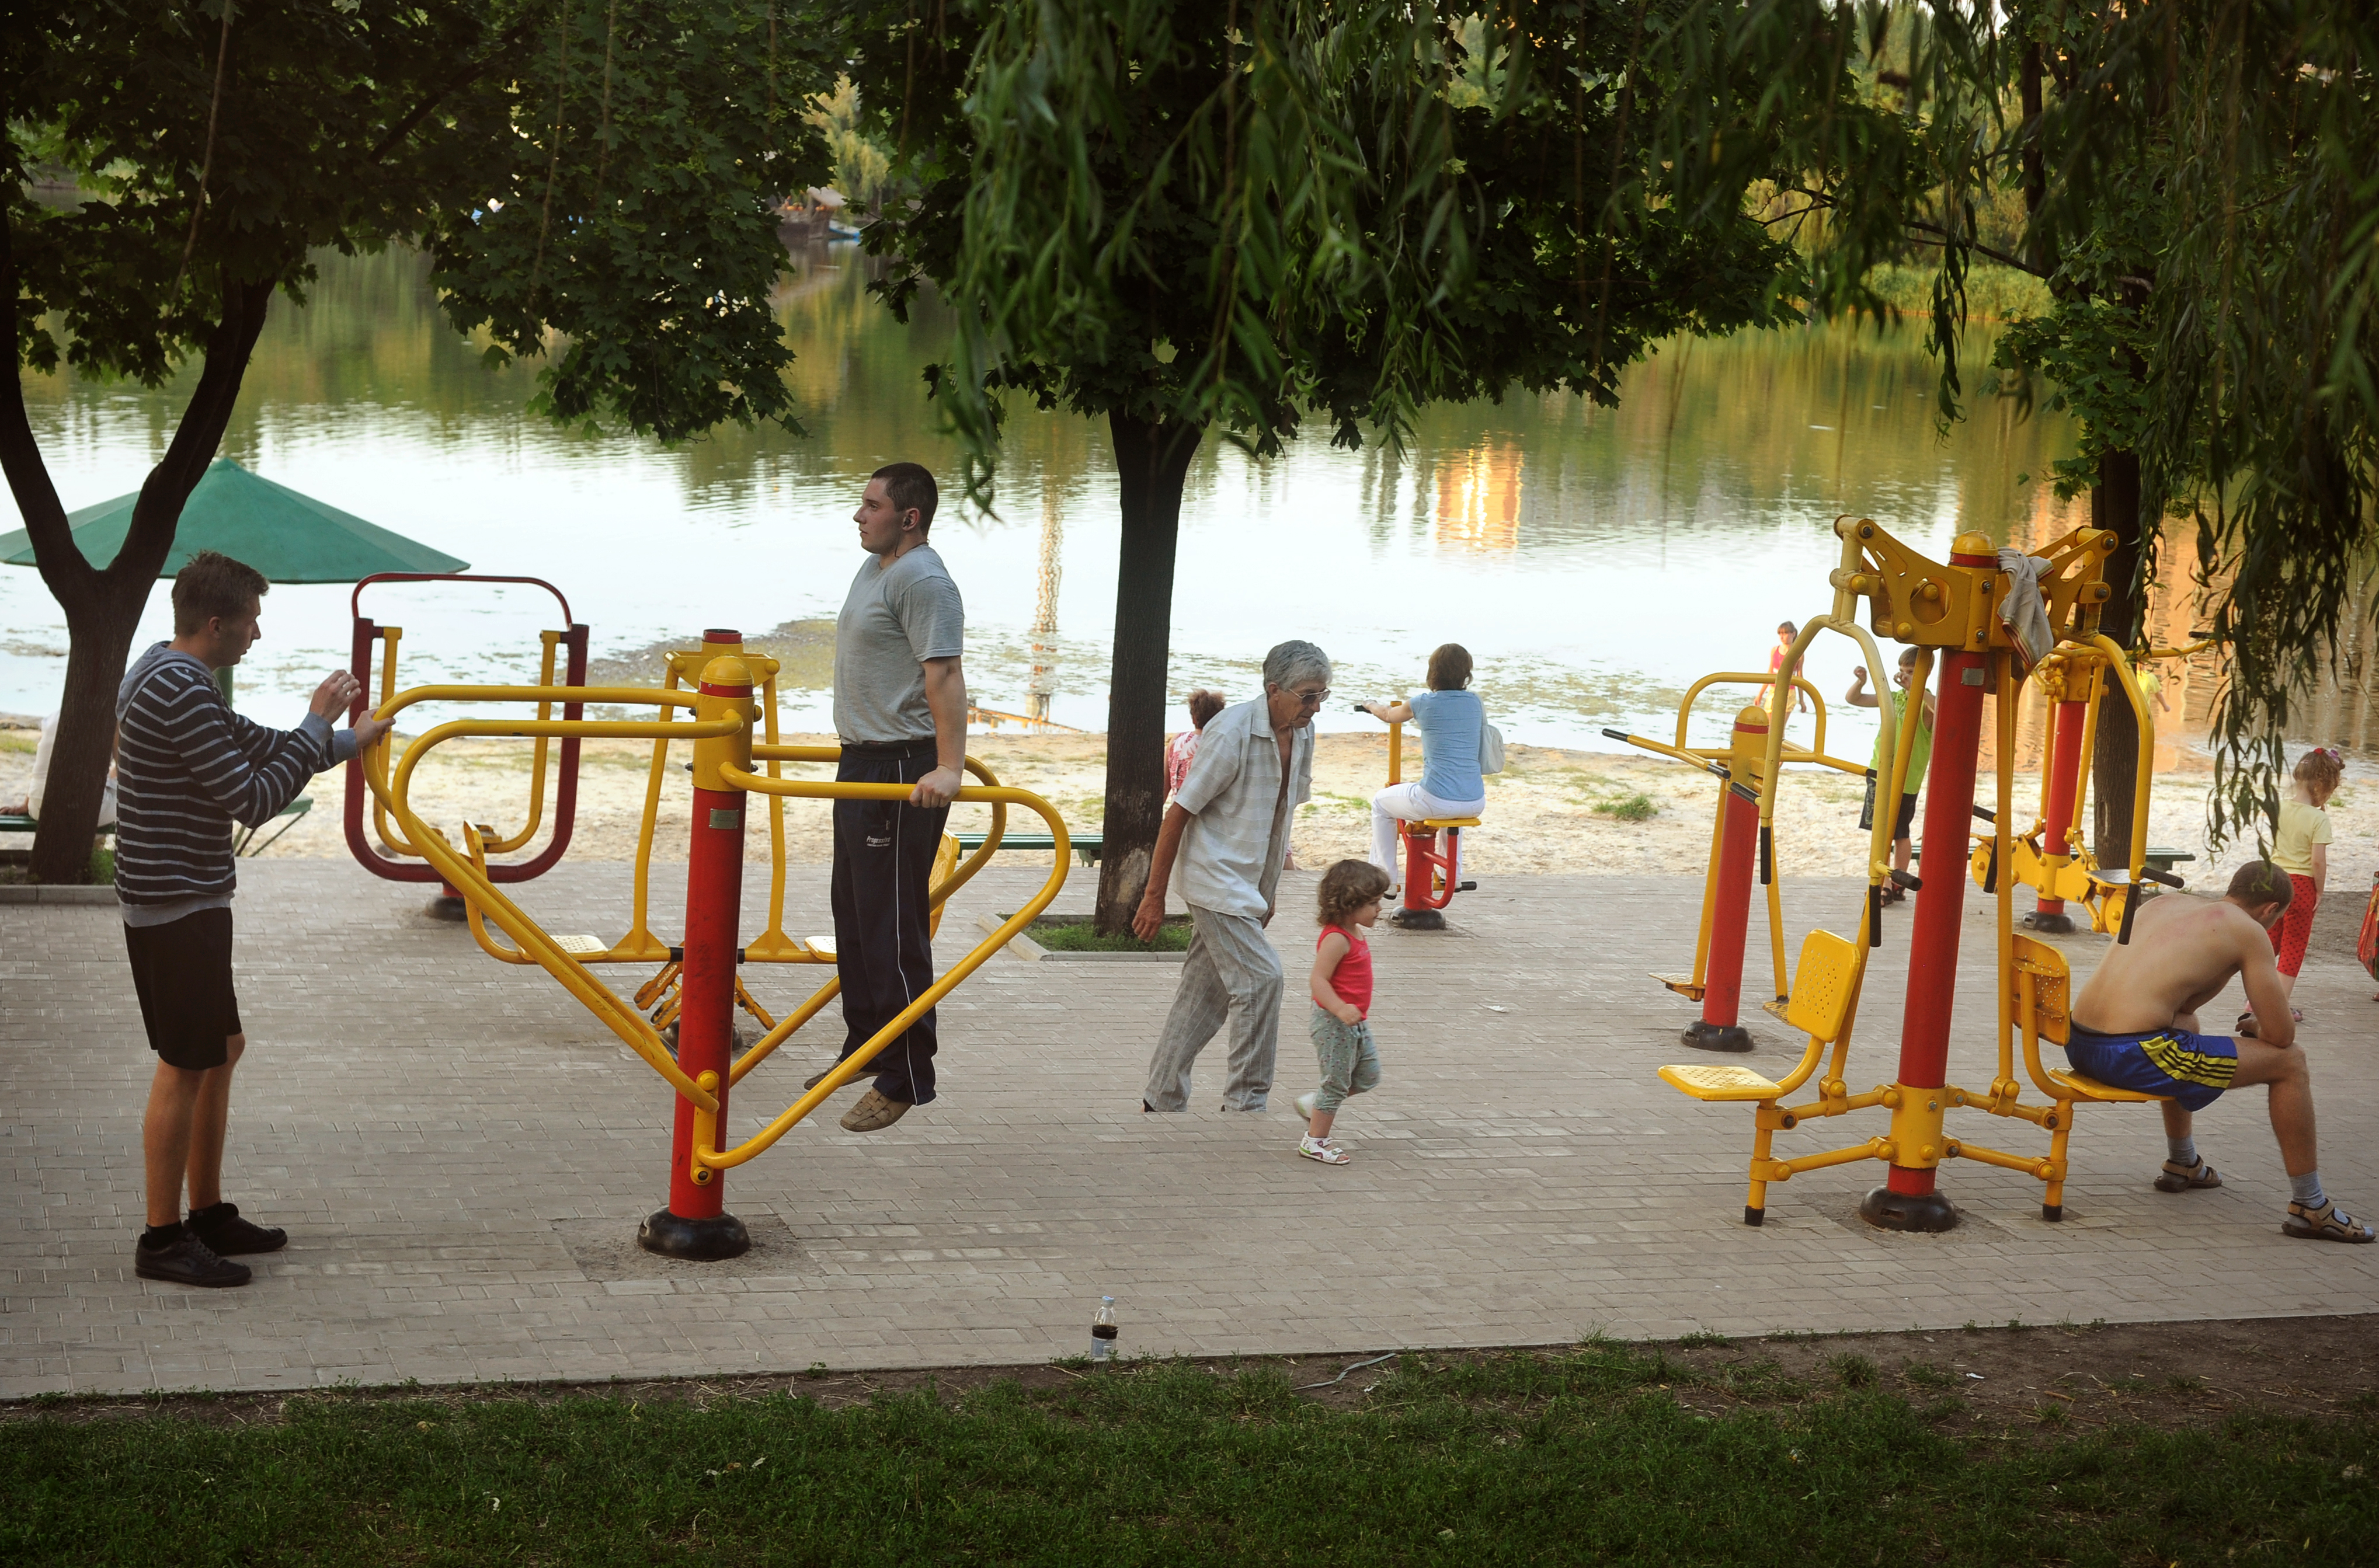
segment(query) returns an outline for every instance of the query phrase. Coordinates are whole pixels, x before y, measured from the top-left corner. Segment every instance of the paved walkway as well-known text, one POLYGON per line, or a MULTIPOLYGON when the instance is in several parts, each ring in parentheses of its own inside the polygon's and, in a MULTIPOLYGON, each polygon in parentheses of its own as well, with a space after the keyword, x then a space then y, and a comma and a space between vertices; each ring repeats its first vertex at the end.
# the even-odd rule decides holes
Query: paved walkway
MULTIPOLYGON (((6 1087, 6 1228, 0 1232, 0 1393, 656 1375, 1023 1361, 1081 1352, 1097 1296, 1117 1295, 1128 1353, 1335 1351, 1762 1331, 2354 1312, 2379 1300, 2379 1250, 2288 1242, 2276 1228, 2287 1189, 2255 1092, 2201 1117, 2201 1140, 2231 1185, 2178 1199, 2148 1189, 2163 1145, 2151 1111, 2084 1110, 2063 1225, 2038 1220, 2038 1185, 2010 1173, 1954 1164, 1944 1177, 1968 1221, 1945 1236, 1882 1236, 1854 1216, 1876 1165, 1818 1171, 1775 1188, 1763 1230, 1739 1224, 1749 1108, 1694 1104, 1655 1080, 1691 1010, 1644 976, 1689 960, 1698 886, 1687 880, 1544 877, 1498 881, 1456 904, 1457 934, 1380 936, 1382 1088, 1345 1114, 1358 1162, 1334 1170, 1295 1158, 1289 1097, 1310 1082, 1300 983, 1294 978, 1273 1114, 1224 1116, 1210 1069, 1189 1116, 1141 1116, 1136 1091, 1177 968, 996 961, 944 1013, 944 1098, 883 1136, 850 1136, 821 1116, 729 1178, 729 1198, 760 1244, 728 1264, 670 1264, 635 1250, 634 1226, 662 1200, 670 1101, 661 1083, 536 971, 500 966, 418 911, 420 889, 377 882, 343 862, 244 862, 238 955, 249 1052, 236 1091, 227 1190, 248 1212, 293 1234, 246 1290, 202 1293, 139 1282, 128 1266, 139 1218, 139 1124, 150 1066, 111 910, 0 905, 0 1080, 6 1087)), ((2368 981, 2329 958, 2303 979, 2330 1186, 2349 1205, 2379 1204, 2379 1082, 2368 981)), ((615 932, 624 924, 626 867, 583 864, 535 884, 527 900, 562 929, 615 932)), ((1890 1080, 1903 965, 1887 947, 1871 982, 1854 1084, 1890 1080)), ((1962 968, 1954 1078, 1986 1082, 1989 969, 1962 968)), ((738 1096, 738 1127, 786 1103, 817 1050, 788 1050, 738 1096)), ((1034 879, 1005 867, 964 892, 943 947, 1034 879)), ((1848 930, 1855 894, 1833 883, 1788 887, 1788 914, 1848 930)), ((1313 877, 1292 875, 1276 936, 1301 977, 1313 877)), ((1881 1131, 1878 1110, 1784 1139, 1807 1151, 1881 1131)), ((1951 1128, 2006 1148, 2046 1142, 2027 1129, 1962 1112, 1951 1128)), ((1793 1045, 1780 1024, 1755 1014, 1758 1066, 1779 1072, 1793 1045)), ((793 931, 826 928, 822 867, 803 878, 793 931)), ((1968 887, 1967 954, 1989 960, 1987 907, 1968 887)), ((1065 903, 1086 904, 1093 881, 1079 871, 1065 903)), ((792 989, 764 972, 764 1000, 792 989)))

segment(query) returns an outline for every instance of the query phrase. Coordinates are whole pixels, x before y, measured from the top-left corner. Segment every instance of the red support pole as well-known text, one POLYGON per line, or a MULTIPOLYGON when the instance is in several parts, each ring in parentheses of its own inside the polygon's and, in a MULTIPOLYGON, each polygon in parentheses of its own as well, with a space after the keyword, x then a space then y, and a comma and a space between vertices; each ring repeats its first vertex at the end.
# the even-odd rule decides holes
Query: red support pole
MULTIPOLYGON (((711 1148, 725 1147, 743 858, 745 792, 719 786, 718 763, 740 757, 740 766, 749 768, 749 729, 736 741, 697 741, 676 1058, 687 1076, 715 1092, 719 1105, 715 1122, 682 1095, 676 1099, 668 1207, 646 1219, 638 1238, 647 1250, 684 1259, 711 1260, 738 1256, 751 1245, 744 1225, 724 1209, 724 1171, 696 1164, 697 1136, 706 1131, 711 1148)), ((698 688, 697 718, 750 711, 753 688, 747 666, 732 656, 712 659, 698 688)), ((741 644, 737 633, 706 632, 706 644, 741 644)))
MULTIPOLYGON (((1959 948, 1965 863, 1977 766, 1982 710, 1988 686, 1989 655, 1960 651, 1946 653, 1939 665, 1934 749, 1926 784, 1923 824, 1924 872, 1913 923, 1899 1078, 1887 1103, 1893 1111, 1890 1137, 1895 1150, 1885 1186, 1870 1191, 1860 1207, 1865 1219, 1883 1228, 1941 1232, 1956 1225, 1956 1210, 1937 1189, 1936 1172, 1944 1138, 1944 1087, 1959 948)), ((1987 571, 1997 564, 1987 538, 1962 534, 1953 545, 1950 565, 1987 571)))
MULTIPOLYGON (((2075 824, 2082 763, 2082 744, 2087 719, 2087 704, 2083 701, 2061 701, 2056 705, 2056 726, 2044 825, 2043 853, 2050 878, 2071 862, 2070 835, 2075 824)), ((2037 896, 2032 927, 2046 933, 2071 933, 2074 928, 2071 917, 2064 912, 2065 900, 2044 892, 2037 896)))
POLYGON ((1744 957, 1758 840, 1758 796, 1769 728, 1767 710, 1745 706, 1735 720, 1730 760, 1730 778, 1721 795, 1721 826, 1701 1018, 1683 1031, 1683 1043, 1701 1049, 1746 1053, 1755 1047, 1748 1031, 1738 1024, 1744 957))

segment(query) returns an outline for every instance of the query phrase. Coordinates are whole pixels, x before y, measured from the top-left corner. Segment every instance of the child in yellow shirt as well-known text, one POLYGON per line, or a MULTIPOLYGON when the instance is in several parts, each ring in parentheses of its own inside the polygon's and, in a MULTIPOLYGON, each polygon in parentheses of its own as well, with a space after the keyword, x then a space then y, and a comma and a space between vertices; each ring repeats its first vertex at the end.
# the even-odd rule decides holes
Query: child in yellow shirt
MULTIPOLYGON (((2332 828, 2324 808, 2342 778, 2342 754, 2334 749, 2317 748, 2302 754, 2293 771, 2292 798, 2280 804, 2271 861, 2290 876, 2292 898, 2286 915, 2270 931, 2284 991, 2291 994, 2307 949, 2314 912, 2326 882, 2328 845, 2332 842, 2332 828)), ((2252 1034, 2252 1014, 2242 1015, 2239 1032, 2252 1034)))

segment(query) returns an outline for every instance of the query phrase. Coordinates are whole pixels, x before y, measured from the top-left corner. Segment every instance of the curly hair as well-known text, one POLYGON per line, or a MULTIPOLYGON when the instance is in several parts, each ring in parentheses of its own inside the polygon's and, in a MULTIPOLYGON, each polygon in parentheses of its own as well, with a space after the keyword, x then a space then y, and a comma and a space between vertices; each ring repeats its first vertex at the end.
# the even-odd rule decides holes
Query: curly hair
POLYGON ((2325 800, 2336 791, 2343 775, 2342 754, 2334 749, 2314 748, 2302 754, 2293 768, 2293 778, 2312 790, 2318 792, 2325 800))
POLYGON ((1366 861, 1348 859, 1336 862, 1326 870, 1320 886, 1318 925, 1344 927, 1352 911, 1383 896, 1390 885, 1389 874, 1366 861))

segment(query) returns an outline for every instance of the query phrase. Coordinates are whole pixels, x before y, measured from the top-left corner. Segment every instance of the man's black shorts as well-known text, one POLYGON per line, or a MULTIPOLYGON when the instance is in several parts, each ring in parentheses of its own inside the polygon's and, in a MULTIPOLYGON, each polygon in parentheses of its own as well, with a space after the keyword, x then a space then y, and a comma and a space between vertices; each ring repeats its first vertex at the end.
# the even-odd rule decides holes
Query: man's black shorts
POLYGON ((232 967, 233 920, 229 908, 202 910, 163 925, 125 928, 134 981, 151 1046, 165 1063, 183 1069, 201 1070, 223 1066, 227 1059, 227 1037, 241 1032, 232 967))

